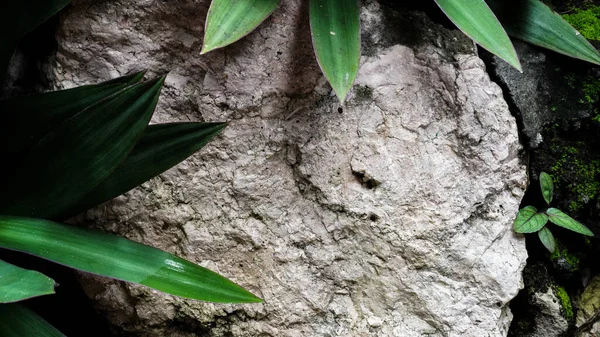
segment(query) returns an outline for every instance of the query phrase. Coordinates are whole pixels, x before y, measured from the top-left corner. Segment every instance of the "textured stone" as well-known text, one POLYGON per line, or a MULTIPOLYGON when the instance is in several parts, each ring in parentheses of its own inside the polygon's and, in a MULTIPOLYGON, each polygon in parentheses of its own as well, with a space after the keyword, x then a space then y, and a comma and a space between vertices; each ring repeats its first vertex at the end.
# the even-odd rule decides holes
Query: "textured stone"
POLYGON ((549 287, 546 292, 539 292, 532 295, 539 313, 536 317, 535 322, 535 331, 527 335, 527 337, 556 337, 563 336, 569 327, 569 324, 561 312, 561 301, 556 295, 552 287, 549 287))
POLYGON ((592 278, 581 295, 576 304, 577 307, 576 326, 580 327, 586 324, 590 325, 596 322, 600 316, 600 276, 597 276, 592 278))
POLYGON ((419 13, 383 11, 376 2, 362 3, 363 55, 358 82, 342 110, 322 76, 312 54, 305 2, 288 1, 258 30, 232 46, 203 56, 199 55, 207 1, 116 1, 80 1, 64 15, 58 38, 59 49, 53 73, 55 84, 60 87, 100 81, 147 67, 152 75, 170 71, 154 122, 189 121, 231 121, 224 133, 198 154, 140 187, 79 217, 75 220, 173 252, 232 278, 265 300, 264 304, 240 305, 211 304, 180 299, 140 286, 95 277, 83 276, 85 290, 120 333, 136 336, 505 336, 512 316, 507 304, 522 286, 521 272, 527 258, 523 239, 514 235, 511 226, 526 184, 525 170, 518 158, 519 145, 516 126, 499 89, 487 76, 483 62, 473 54, 471 42, 458 33, 441 28, 419 13))
POLYGON ((585 117, 594 116, 595 106, 583 95, 585 78, 598 78, 596 73, 586 74, 585 68, 581 69, 581 65, 569 58, 558 56, 546 50, 518 41, 514 41, 514 45, 522 65, 523 71, 522 73, 497 57, 493 55, 491 71, 501 84, 505 87, 507 96, 519 113, 522 123, 521 129, 525 139, 530 148, 537 148, 543 140, 542 133, 544 126, 550 123, 576 120, 585 117))

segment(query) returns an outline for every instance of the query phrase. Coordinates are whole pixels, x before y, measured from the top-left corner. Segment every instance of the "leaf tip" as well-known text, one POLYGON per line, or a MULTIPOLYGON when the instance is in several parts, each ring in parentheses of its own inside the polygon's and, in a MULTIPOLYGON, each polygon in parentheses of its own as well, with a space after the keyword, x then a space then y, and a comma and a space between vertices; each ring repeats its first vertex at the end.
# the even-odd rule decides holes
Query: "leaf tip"
POLYGON ((200 55, 203 55, 215 49, 214 47, 210 47, 208 44, 204 44, 200 52, 200 55))

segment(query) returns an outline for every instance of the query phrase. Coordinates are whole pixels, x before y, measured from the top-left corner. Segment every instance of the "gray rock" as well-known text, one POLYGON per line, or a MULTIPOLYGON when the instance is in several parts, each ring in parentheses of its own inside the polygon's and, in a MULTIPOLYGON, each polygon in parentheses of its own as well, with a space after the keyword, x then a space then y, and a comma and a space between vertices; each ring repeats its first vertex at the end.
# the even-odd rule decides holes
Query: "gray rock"
POLYGON ((80 1, 64 15, 58 38, 59 46, 53 81, 59 87, 100 81, 146 67, 159 74, 170 70, 154 122, 193 121, 232 121, 223 134, 198 154, 142 186, 78 217, 76 221, 170 251, 230 277, 265 300, 264 304, 240 305, 212 304, 180 299, 144 287, 85 275, 82 284, 116 329, 130 336, 505 336, 512 317, 507 304, 522 286, 521 272, 527 258, 523 237, 513 235, 511 224, 526 185, 525 168, 518 158, 519 145, 516 126, 499 89, 487 76, 483 62, 473 54, 471 42, 459 33, 445 30, 418 13, 384 13, 377 3, 368 1, 362 7, 364 54, 356 85, 342 111, 312 56, 305 5, 284 0, 280 9, 258 30, 231 47, 203 56, 199 55, 207 1, 120 1, 80 1))
POLYGON ((491 71, 501 84, 506 88, 507 96, 518 111, 522 120, 522 131, 530 147, 536 149, 543 140, 542 133, 544 125, 561 119, 570 120, 591 116, 594 110, 593 104, 584 98, 582 87, 585 80, 580 70, 570 69, 569 65, 579 62, 571 59, 562 62, 558 59, 548 57, 549 52, 519 41, 513 41, 516 50, 522 65, 522 73, 495 56, 492 57, 492 64, 491 71))
MULTIPOLYGON (((600 276, 596 276, 590 280, 590 281, 583 292, 579 297, 576 304, 577 309, 576 322, 576 327, 583 331, 589 330, 588 335, 594 336, 594 331, 600 333, 600 288, 600 276)), ((585 336, 585 333, 581 334, 585 336)))
POLYGON ((535 329, 533 333, 527 335, 527 337, 557 337, 562 336, 569 329, 569 324, 563 315, 560 299, 556 295, 552 287, 549 287, 546 292, 540 292, 533 294, 535 305, 539 311, 539 315, 536 316, 535 321, 535 329))

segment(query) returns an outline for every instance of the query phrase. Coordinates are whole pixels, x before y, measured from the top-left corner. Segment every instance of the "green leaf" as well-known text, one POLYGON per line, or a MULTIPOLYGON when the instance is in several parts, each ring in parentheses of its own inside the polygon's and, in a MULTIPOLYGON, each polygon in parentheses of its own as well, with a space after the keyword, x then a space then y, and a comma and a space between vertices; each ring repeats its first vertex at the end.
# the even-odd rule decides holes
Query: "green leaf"
POLYGON ((569 216, 558 209, 554 208, 549 208, 546 212, 551 222, 559 226, 581 234, 589 236, 594 236, 593 232, 592 232, 585 226, 569 216))
POLYGON ((540 184, 543 197, 547 204, 550 204, 553 198, 553 184, 552 177, 548 174, 544 172, 541 172, 540 175, 539 180, 540 178, 540 184))
POLYGON ((0 43, 0 86, 3 84, 6 71, 19 39, 54 15, 71 2, 71 0, 23 0, 19 1, 3 1, 0 5, 0 29, 2 32, 2 37, 0 43))
POLYGON ((13 153, 28 149, 34 145, 44 136, 66 120, 94 104, 122 90, 128 86, 138 82, 143 78, 145 71, 118 78, 100 84, 81 86, 76 88, 52 92, 26 97, 21 97, 0 101, 0 152, 13 153))
POLYGON ((51 325, 38 315, 24 306, 19 304, 2 304, 0 307, 0 329, 2 337, 27 337, 31 336, 40 337, 66 337, 57 330, 51 325))
MULTIPOLYGON (((56 14, 66 6, 71 3, 71 0, 20 0, 21 8, 17 22, 17 33, 19 38, 37 27, 56 14)), ((13 12, 11 13, 6 13, 8 16, 18 14, 14 12, 17 7, 13 7, 13 12)))
POLYGON ((54 288, 55 282, 50 278, 38 272, 20 268, 4 261, 0 260, 0 303, 8 303, 15 302, 30 298, 54 293, 54 288))
POLYGON ((118 236, 62 224, 45 220, 4 216, 0 216, 0 247, 20 251, 47 259, 83 271, 140 284, 181 297, 214 302, 244 303, 261 302, 261 300, 229 280, 211 271, 168 253, 118 236))
POLYGON ((511 41, 499 21, 484 0, 436 0, 437 4, 453 23, 462 31, 482 47, 504 60, 512 66, 521 71, 521 66, 511 41))
POLYGON ((358 5, 356 0, 310 0, 310 23, 313 45, 318 62, 323 72, 339 99, 343 103, 348 92, 351 88, 357 74, 360 60, 360 26, 358 5))
POLYGON ((280 0, 212 0, 207 16, 203 46, 201 54, 207 53, 212 50, 226 46, 240 39, 250 33, 268 17, 272 14, 279 5, 280 0))
POLYGON ((514 231, 518 233, 532 233, 537 231, 541 229, 548 221, 548 217, 543 213, 539 213, 535 207, 531 206, 527 206, 519 211, 513 224, 514 231))
POLYGON ((132 152, 126 159, 111 175, 84 197, 73 207, 59 218, 67 218, 107 201, 139 185, 179 163, 200 149, 224 129, 227 123, 175 123, 167 124, 150 125, 144 133, 132 152))
POLYGON ((540 230, 538 232, 538 236, 543 245, 552 253, 555 251, 556 246, 554 237, 550 230, 545 226, 540 230))
POLYGON ((551 10, 548 6, 537 0, 486 0, 496 14, 505 28, 509 35, 538 46, 552 50, 570 57, 580 59, 592 63, 600 65, 600 53, 578 32, 571 26, 558 14, 551 10))
POLYGON ((112 173, 126 158, 142 134, 154 111, 164 79, 159 79, 131 86, 89 108, 64 122, 41 140, 29 153, 27 157, 6 180, 2 195, 0 195, 0 214, 50 218, 56 217, 73 205, 112 173))

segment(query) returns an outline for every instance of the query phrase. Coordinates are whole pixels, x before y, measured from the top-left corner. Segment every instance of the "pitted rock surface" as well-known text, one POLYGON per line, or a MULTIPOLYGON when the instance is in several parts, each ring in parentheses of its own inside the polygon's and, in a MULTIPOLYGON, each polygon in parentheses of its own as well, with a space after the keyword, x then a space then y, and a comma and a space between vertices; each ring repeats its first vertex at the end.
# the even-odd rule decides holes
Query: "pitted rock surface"
POLYGON ((526 260, 525 241, 512 233, 511 224, 526 185, 525 167, 518 159, 519 144, 516 125, 498 86, 489 80, 482 61, 473 54, 472 43, 458 32, 445 30, 417 12, 396 13, 370 1, 361 4, 363 55, 356 85, 342 109, 322 76, 311 49, 306 2, 286 1, 257 31, 229 47, 200 56, 207 1, 116 0, 112 1, 79 1, 63 16, 58 38, 59 50, 52 74, 56 87, 67 87, 104 80, 147 67, 150 75, 169 73, 153 122, 198 121, 231 121, 226 130, 203 150, 169 171, 122 196, 75 218, 81 224, 97 227, 175 253, 225 275, 264 299, 262 304, 238 305, 205 303, 176 298, 145 287, 97 277, 82 276, 84 288, 121 336, 505 336, 512 317, 507 304, 522 286, 521 272, 526 260))

